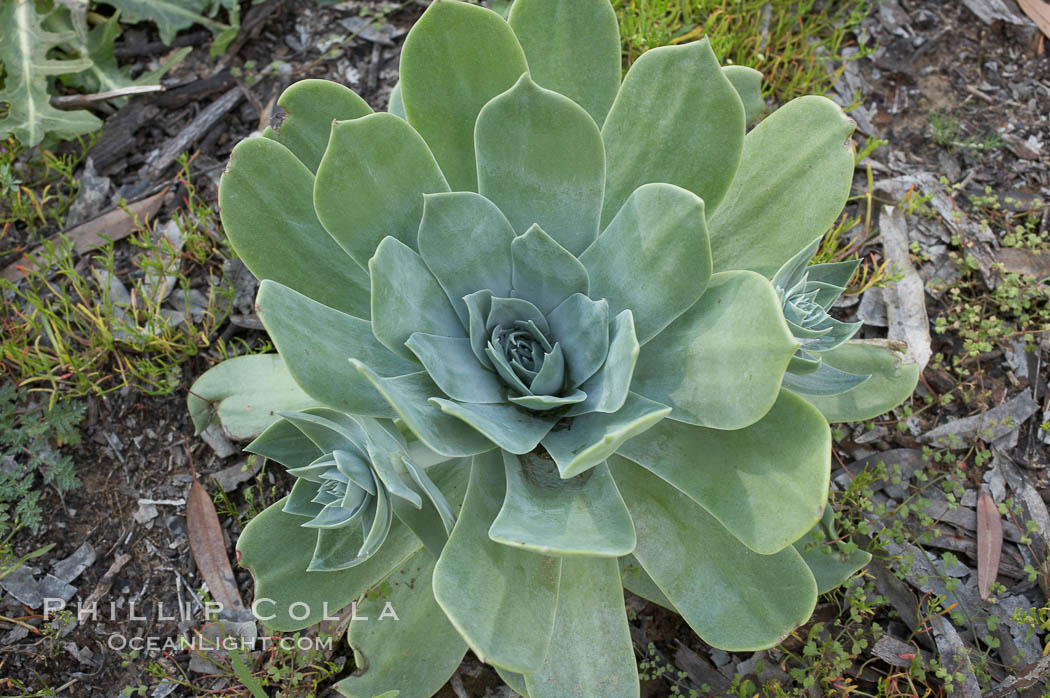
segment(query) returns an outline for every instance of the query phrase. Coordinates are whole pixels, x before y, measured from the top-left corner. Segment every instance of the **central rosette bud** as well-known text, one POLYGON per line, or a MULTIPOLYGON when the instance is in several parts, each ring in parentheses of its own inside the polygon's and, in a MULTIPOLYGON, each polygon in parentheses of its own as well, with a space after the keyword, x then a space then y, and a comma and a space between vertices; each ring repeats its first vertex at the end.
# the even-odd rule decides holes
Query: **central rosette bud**
POLYGON ((560 345, 554 344, 536 327, 535 323, 519 321, 510 326, 500 326, 493 328, 486 352, 508 387, 520 395, 558 395, 563 388, 565 376, 565 361, 560 345))

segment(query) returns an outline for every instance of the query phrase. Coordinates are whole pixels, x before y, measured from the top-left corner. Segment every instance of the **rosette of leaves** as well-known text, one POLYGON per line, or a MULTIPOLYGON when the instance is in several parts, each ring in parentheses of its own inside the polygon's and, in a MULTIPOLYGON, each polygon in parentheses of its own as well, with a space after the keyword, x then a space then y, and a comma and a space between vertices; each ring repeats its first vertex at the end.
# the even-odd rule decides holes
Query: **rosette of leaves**
POLYGON ((338 571, 366 563, 386 541, 396 517, 438 553, 455 520, 452 509, 439 489, 408 454, 405 439, 390 421, 347 415, 325 408, 315 408, 301 412, 282 412, 281 418, 244 449, 282 463, 297 479, 280 511, 299 518, 299 526, 316 532, 317 539, 307 571, 338 571))
MULTIPOLYGON (((721 68, 706 41, 649 51, 622 76, 616 18, 607 0, 517 0, 507 21, 489 10, 453 0, 437 0, 408 34, 401 57, 401 82, 386 113, 376 113, 350 90, 326 81, 297 82, 279 99, 286 116, 279 129, 237 145, 219 189, 223 223, 237 252, 261 282, 256 307, 280 357, 246 357, 213 369, 194 386, 191 410, 213 400, 221 420, 245 432, 266 425, 270 409, 312 401, 340 413, 394 421, 458 517, 438 554, 395 520, 384 545, 364 563, 343 570, 306 573, 310 537, 280 502, 249 524, 238 543, 242 563, 253 567, 259 597, 340 607, 385 580, 383 599, 398 607, 399 623, 350 624, 359 671, 338 685, 346 695, 433 695, 455 670, 468 646, 525 695, 638 695, 639 684, 622 596, 624 586, 677 611, 706 642, 731 651, 770 647, 810 616, 818 589, 813 572, 794 544, 819 522, 827 497, 832 436, 822 407, 781 386, 799 347, 771 277, 833 223, 846 201, 852 175, 851 122, 827 99, 807 96, 783 106, 747 133, 746 121, 761 103, 757 73, 721 68)), ((873 377, 845 393, 868 406, 906 397, 915 381, 891 354, 862 372, 836 365, 839 346, 821 356, 838 369, 873 377)), ((280 629, 301 628, 321 617, 284 614, 268 621, 280 629)))
POLYGON ((837 348, 857 333, 863 323, 846 323, 833 318, 829 313, 830 308, 843 292, 859 264, 859 260, 809 265, 822 240, 818 237, 781 267, 771 280, 783 304, 784 316, 793 335, 800 345, 789 365, 783 385, 797 393, 808 395, 833 395, 845 392, 861 384, 870 377, 842 371, 824 363, 821 358, 822 353, 837 348))

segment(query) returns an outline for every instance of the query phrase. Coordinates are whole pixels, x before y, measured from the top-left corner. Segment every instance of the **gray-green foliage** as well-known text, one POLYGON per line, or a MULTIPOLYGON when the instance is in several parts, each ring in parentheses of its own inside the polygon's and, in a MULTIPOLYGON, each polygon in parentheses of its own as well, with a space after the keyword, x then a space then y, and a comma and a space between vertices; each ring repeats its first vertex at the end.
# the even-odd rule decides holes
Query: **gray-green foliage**
POLYGON ((78 426, 86 410, 82 402, 58 401, 52 406, 29 401, 11 382, 0 383, 0 536, 12 526, 36 527, 40 522, 42 513, 39 502, 44 486, 52 486, 61 493, 80 486, 71 457, 62 451, 63 446, 74 446, 81 441, 78 426))
MULTIPOLYGON (((824 312, 846 281, 818 266, 807 272, 812 243, 833 224, 848 197, 853 166, 849 121, 835 104, 818 96, 794 99, 747 132, 748 113, 759 102, 757 79, 730 81, 706 40, 647 52, 621 78, 618 29, 608 0, 517 0, 507 18, 456 0, 437 0, 404 41, 399 87, 389 113, 374 113, 344 87, 314 79, 292 85, 280 99, 289 115, 278 131, 237 144, 219 189, 224 227, 242 260, 262 280, 256 307, 280 357, 220 366, 202 378, 190 402, 198 428, 207 423, 206 401, 213 400, 220 420, 242 434, 266 431, 252 447, 291 443, 292 417, 273 423, 285 402, 314 400, 335 414, 406 438, 353 467, 379 474, 395 452, 407 503, 426 488, 404 475, 425 471, 457 517, 448 536, 443 518, 420 526, 394 516, 381 546, 361 551, 363 534, 342 502, 367 501, 355 489, 315 483, 253 519, 238 541, 241 562, 253 570, 259 596, 275 600, 274 628, 302 628, 315 617, 295 619, 283 607, 295 601, 343 606, 383 580, 425 573, 431 581, 412 597, 413 633, 458 640, 404 647, 398 663, 383 658, 404 631, 375 625, 351 638, 362 671, 338 684, 346 696, 431 695, 449 678, 468 647, 528 696, 639 695, 618 561, 638 569, 631 586, 677 612, 707 643, 736 652, 770 647, 811 615, 821 575, 794 545, 818 524, 827 499, 831 450, 829 419, 852 420, 894 407, 913 390, 918 373, 881 348, 845 341, 856 328, 838 325, 824 312), (842 372, 871 377, 819 397, 791 388, 789 366, 816 357, 842 372), (293 508, 308 500, 316 507, 336 504, 339 523, 322 541, 293 508), (324 571, 304 571, 341 545, 353 553, 324 571)), ((350 477, 325 446, 272 454, 295 472, 350 477)))

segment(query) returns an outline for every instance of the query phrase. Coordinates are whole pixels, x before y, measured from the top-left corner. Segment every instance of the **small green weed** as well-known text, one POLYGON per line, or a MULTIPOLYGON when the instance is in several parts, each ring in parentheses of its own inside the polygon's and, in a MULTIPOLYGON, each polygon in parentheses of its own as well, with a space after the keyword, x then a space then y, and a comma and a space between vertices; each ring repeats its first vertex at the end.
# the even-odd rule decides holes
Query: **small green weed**
POLYGON ((9 381, 1 381, 0 386, 0 538, 24 526, 32 528, 40 524, 42 511, 39 502, 44 486, 53 486, 60 494, 80 486, 71 457, 61 452, 62 447, 76 445, 81 439, 77 428, 85 413, 85 405, 72 401, 58 401, 51 405, 30 402, 26 394, 9 381))
MULTIPOLYGON (((763 72, 766 94, 782 101, 810 93, 823 94, 837 81, 847 57, 846 48, 851 47, 851 36, 859 31, 861 22, 871 11, 873 4, 870 0, 848 0, 832 3, 803 0, 613 0, 619 19, 626 63, 630 64, 648 49, 708 37, 717 56, 724 62, 751 67, 763 72)), ((847 59, 852 60, 869 54, 875 46, 862 43, 847 59)))
POLYGON ((937 145, 947 148, 951 151, 964 150, 986 151, 1002 147, 1002 139, 998 134, 991 132, 979 135, 968 135, 958 118, 950 113, 937 110, 929 114, 928 121, 928 131, 930 136, 937 145))
MULTIPOLYGON (((935 279, 930 285, 933 290, 942 292, 943 308, 934 320, 934 331, 939 334, 951 334, 962 339, 962 351, 949 357, 939 353, 934 356, 933 366, 949 371, 964 383, 971 383, 981 355, 994 350, 1000 343, 1019 338, 1028 346, 1034 346, 1039 335, 1050 332, 1050 298, 1046 293, 1046 278, 1011 270, 1001 263, 995 267, 999 277, 996 288, 988 290, 976 259, 968 249, 968 244, 955 234, 948 254, 960 272, 960 276, 949 284, 935 279)), ((1050 231, 1038 227, 1049 205, 1037 199, 1027 204, 1013 199, 1002 201, 987 188, 983 195, 970 195, 971 210, 979 218, 982 226, 996 236, 1002 246, 1026 250, 1036 257, 1050 254, 1050 231)))
POLYGON ((42 230, 62 227, 66 213, 79 192, 80 186, 73 173, 82 161, 93 142, 93 137, 77 138, 77 145, 71 153, 58 154, 46 149, 27 151, 15 138, 8 138, 0 142, 0 247, 6 239, 16 241, 11 249, 4 249, 0 259, 21 251, 21 245, 34 238, 42 230))
POLYGON ((218 230, 217 215, 197 194, 188 177, 189 163, 183 158, 180 180, 187 190, 185 209, 174 217, 182 247, 178 248, 152 224, 140 223, 128 242, 138 250, 128 271, 119 271, 115 245, 109 242, 94 255, 90 275, 74 257, 71 243, 64 238, 44 243, 36 261, 24 267, 25 280, 19 286, 0 279, 0 291, 13 299, 0 309, 0 368, 29 388, 56 396, 60 391, 75 396, 105 393, 127 385, 146 394, 168 394, 180 385, 179 364, 210 345, 212 335, 230 310, 233 288, 212 281, 202 293, 191 288, 189 274, 203 268, 210 278, 226 258, 225 242, 218 230), (187 311, 175 312, 163 307, 166 288, 171 288, 171 303, 187 311))
MULTIPOLYGON (((873 173, 870 164, 866 169, 866 185, 864 190, 850 197, 849 201, 858 202, 859 214, 851 216, 849 212, 844 212, 835 225, 824 237, 811 263, 816 264, 838 262, 860 258, 861 262, 849 283, 844 295, 858 295, 874 287, 883 287, 900 280, 903 276, 889 260, 880 260, 873 252, 861 258, 860 249, 876 237, 877 232, 874 228, 874 215, 875 202, 873 173), (847 235, 858 227, 862 229, 855 235, 847 235)), ((867 138, 864 147, 855 154, 855 166, 859 164, 878 148, 889 143, 883 139, 867 138)))

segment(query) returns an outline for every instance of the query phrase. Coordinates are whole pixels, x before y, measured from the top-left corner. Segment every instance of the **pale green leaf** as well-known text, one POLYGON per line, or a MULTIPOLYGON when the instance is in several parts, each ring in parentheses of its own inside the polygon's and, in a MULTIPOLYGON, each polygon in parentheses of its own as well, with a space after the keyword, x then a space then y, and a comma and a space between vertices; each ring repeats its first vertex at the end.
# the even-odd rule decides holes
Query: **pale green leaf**
POLYGON ((507 481, 507 492, 501 509, 489 530, 489 537, 497 542, 539 553, 564 556, 589 556, 616 557, 630 553, 635 545, 634 528, 625 504, 605 464, 600 464, 584 475, 564 481, 551 460, 534 453, 517 456, 504 452, 503 457, 507 481))
POLYGON ((284 419, 280 419, 268 427, 255 439, 243 448, 246 452, 256 454, 275 461, 290 470, 308 467, 325 454, 292 422, 284 419))
POLYGON ((627 74, 602 129, 608 167, 602 226, 609 222, 634 190, 646 183, 663 182, 679 186, 692 192, 704 200, 709 214, 716 209, 729 187, 738 164, 745 130, 744 109, 735 90, 723 73, 708 41, 650 49, 634 62, 627 74))
POLYGON ((610 324, 610 336, 608 352, 604 363, 598 371, 583 383, 581 389, 587 396, 585 401, 573 407, 567 412, 567 417, 594 412, 615 412, 622 407, 627 398, 636 364, 640 351, 633 324, 633 316, 630 310, 624 310, 616 316, 610 324))
POLYGON ((609 351, 609 307, 605 299, 595 301, 581 294, 573 294, 548 314, 551 331, 551 340, 565 347, 565 358, 568 370, 569 386, 575 388, 592 376, 602 365, 609 351))
POLYGON ((348 634, 348 642, 353 650, 357 671, 334 686, 342 695, 352 698, 370 698, 386 696, 430 696, 436 693, 457 669, 467 648, 434 601, 430 589, 430 578, 434 560, 427 552, 421 550, 391 575, 389 593, 360 601, 348 634), (423 636, 435 640, 421 645, 412 641, 423 636))
POLYGON ((219 203, 224 230, 235 250, 252 274, 262 280, 273 280, 340 311, 366 319, 370 316, 369 278, 365 269, 346 254, 319 223, 312 204, 314 177, 289 149, 269 138, 248 138, 234 148, 219 187, 219 203))
POLYGON ((333 122, 354 119, 373 113, 371 107, 352 90, 336 82, 318 79, 306 79, 297 82, 285 89, 276 104, 284 110, 285 116, 275 134, 275 139, 294 153, 311 172, 316 172, 327 147, 332 132, 333 122))
POLYGON ((633 555, 628 555, 618 559, 623 587, 632 593, 650 602, 663 607, 674 612, 673 606, 670 602, 633 555))
POLYGON ((370 323, 316 302, 276 282, 262 281, 257 299, 258 314, 291 374, 306 394, 333 408, 357 414, 392 417, 393 413, 385 401, 356 370, 347 363, 348 357, 367 362, 385 375, 402 375, 420 370, 419 364, 402 359, 388 351, 373 335, 370 323))
POLYGON ((531 451, 550 430, 556 420, 552 417, 545 417, 540 413, 534 413, 510 404, 480 404, 456 402, 436 397, 430 400, 447 414, 452 416, 471 426, 501 448, 514 453, 525 453, 531 451))
POLYGON ((414 361, 414 354, 405 344, 413 333, 419 332, 447 337, 466 337, 466 329, 460 322, 448 298, 419 255, 410 248, 392 237, 387 237, 380 244, 369 264, 372 287, 372 329, 377 339, 394 353, 414 361))
POLYGON ((593 412, 575 417, 563 428, 551 431, 542 441, 544 447, 557 464, 563 478, 573 477, 604 461, 626 442, 653 427, 671 412, 671 408, 631 392, 621 409, 613 413, 593 412))
POLYGON ((737 65, 728 65, 721 69, 739 95, 745 110, 745 121, 750 124, 765 110, 765 102, 762 95, 762 73, 749 67, 737 65))
POLYGON ((690 191, 668 184, 645 184, 634 191, 601 235, 580 257, 590 276, 592 297, 608 299, 613 314, 629 308, 633 313, 638 341, 643 345, 694 304, 704 291, 711 274, 711 251, 706 228, 704 202, 690 191))
POLYGON ((474 149, 474 126, 481 108, 494 97, 510 88, 528 68, 522 49, 506 21, 490 10, 454 0, 442 0, 431 5, 413 27, 404 43, 400 63, 401 95, 407 120, 427 141, 453 191, 477 191, 477 176, 474 149))
POLYGON ((619 88, 621 77, 621 59, 618 22, 611 4, 606 0, 517 0, 511 7, 509 22, 525 52, 531 76, 538 84, 568 97, 585 109, 599 126, 603 123, 619 88))
POLYGON ((0 104, 7 104, 6 114, 0 121, 0 137, 14 136, 27 148, 38 145, 48 133, 61 138, 72 138, 101 128, 102 122, 90 112, 84 110, 62 111, 51 106, 48 90, 48 76, 75 73, 91 68, 92 62, 90 58, 60 60, 48 57, 49 51, 75 38, 75 32, 51 32, 44 30, 41 24, 43 17, 38 14, 33 0, 5 0, 0 6, 0 61, 3 65, 5 76, 0 96, 0 104))
POLYGON ((515 238, 512 243, 512 283, 515 296, 531 302, 544 314, 549 313, 575 292, 587 296, 589 287, 587 271, 575 256, 537 226, 532 226, 526 233, 515 238))
POLYGON ((423 549, 390 575, 385 593, 359 602, 346 639, 354 653, 355 672, 335 685, 340 693, 351 698, 371 698, 389 690, 396 690, 401 698, 420 697, 427 698, 437 693, 459 666, 467 647, 434 599, 431 588, 431 580, 436 559, 423 549))
POLYGON ((903 363, 899 354, 879 346, 857 342, 848 342, 832 350, 820 354, 823 361, 834 368, 851 373, 872 376, 867 380, 847 392, 831 396, 803 396, 831 422, 856 422, 872 419, 889 411, 907 400, 916 387, 920 373, 918 365, 903 363))
POLYGON ((822 517, 808 534, 793 544, 808 565, 816 581, 819 594, 824 594, 840 586, 871 561, 872 555, 865 550, 859 549, 848 552, 835 533, 832 508, 828 505, 822 517))
POLYGON ((853 148, 849 141, 854 125, 837 105, 824 97, 804 96, 789 102, 759 123, 745 138, 739 167, 724 200, 708 219, 715 270, 748 269, 771 278, 785 261, 831 227, 842 210, 850 191, 854 164, 853 148))
POLYGON ((506 400, 506 391, 497 374, 483 366, 472 351, 469 339, 438 336, 416 332, 411 335, 406 345, 424 366, 432 379, 443 392, 455 401, 478 403, 498 403, 506 400))
POLYGON ((783 390, 773 408, 758 422, 740 430, 717 430, 666 420, 624 444, 619 450, 619 454, 645 467, 697 502, 748 547, 761 554, 771 554, 803 536, 819 518, 827 498, 830 472, 831 440, 830 430, 822 415, 800 398, 783 390))
POLYGON ((312 198, 319 220, 336 241, 361 265, 366 265, 382 239, 391 236, 414 249, 424 204, 424 194, 448 191, 448 185, 427 145, 415 130, 404 121, 388 113, 376 113, 361 118, 334 123, 331 130, 331 139, 318 168, 312 198))
POLYGON ((579 254, 597 237, 603 197, 605 174, 604 150, 600 133, 594 122, 581 107, 566 97, 538 86, 526 74, 508 91, 491 100, 479 113, 475 130, 475 143, 478 171, 478 191, 496 204, 520 234, 537 224, 570 253, 579 254))
POLYGON ((631 636, 628 625, 618 565, 615 560, 589 557, 573 557, 562 560, 562 571, 553 637, 544 664, 535 672, 524 675, 530 698, 563 698, 569 696, 600 696, 604 698, 636 698, 639 694, 639 679, 631 636))
POLYGON ((446 414, 438 407, 430 403, 430 399, 442 395, 440 390, 425 372, 387 378, 383 377, 365 363, 351 359, 350 364, 371 382, 405 424, 427 447, 440 454, 449 457, 461 457, 483 452, 496 447, 492 442, 480 433, 458 419, 446 414))
POLYGON ((634 520, 638 540, 634 555, 659 588, 694 631, 708 644, 727 651, 753 651, 774 646, 796 627, 807 621, 815 607, 817 591, 813 576, 797 551, 790 546, 773 555, 760 555, 747 548, 717 521, 682 493, 639 466, 614 455, 610 460, 610 466, 634 520))
POLYGON ((322 404, 306 394, 293 379, 280 356, 276 354, 264 354, 233 357, 209 369, 194 382, 187 395, 187 404, 197 434, 204 430, 215 416, 225 432, 232 438, 239 440, 252 438, 260 434, 279 419, 278 411, 299 411, 322 404))
POLYGON ((300 526, 305 518, 281 511, 286 500, 282 499, 269 507, 249 522, 237 540, 238 563, 251 571, 255 584, 255 600, 253 610, 264 625, 279 631, 300 630, 335 614, 366 591, 380 582, 419 550, 422 545, 408 528, 398 522, 393 526, 382 548, 368 560, 358 566, 334 572, 305 572, 314 553, 317 530, 300 526))
POLYGON ((489 538, 488 531, 503 502, 506 486, 501 454, 495 451, 475 457, 465 500, 459 518, 434 572, 434 596, 452 623, 482 661, 514 672, 525 673, 537 670, 546 656, 554 625, 562 560, 497 543, 489 538))
POLYGON ((404 104, 402 99, 400 82, 397 82, 392 90, 389 99, 388 108, 388 112, 405 120, 404 104))
POLYGON ((756 422, 772 407, 778 396, 782 377, 797 345, 783 318, 780 301, 774 289, 766 279, 752 272, 737 271, 714 274, 699 301, 642 349, 635 370, 631 390, 674 408, 670 418, 689 423, 720 429, 738 429, 756 422))
POLYGON ((503 213, 491 202, 473 191, 425 195, 422 220, 419 225, 418 238, 419 253, 430 270, 444 289, 464 325, 468 324, 468 312, 463 297, 481 290, 487 290, 500 297, 510 296, 512 280, 511 242, 516 234, 503 213))

